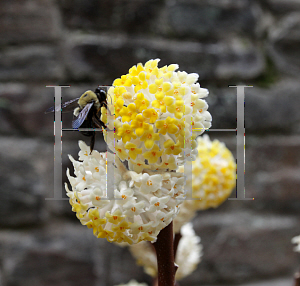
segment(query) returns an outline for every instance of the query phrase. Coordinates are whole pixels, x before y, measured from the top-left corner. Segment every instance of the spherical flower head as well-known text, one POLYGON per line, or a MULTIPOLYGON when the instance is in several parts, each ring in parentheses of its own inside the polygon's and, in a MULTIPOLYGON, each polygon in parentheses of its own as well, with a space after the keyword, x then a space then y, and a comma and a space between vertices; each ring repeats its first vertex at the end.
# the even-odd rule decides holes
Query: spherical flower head
MULTIPOLYGON (((211 141, 206 134, 197 138, 198 148, 197 146, 198 154, 196 160, 192 162, 192 173, 186 175, 186 187, 193 191, 191 200, 187 197, 180 206, 180 211, 174 222, 174 228, 175 232, 179 232, 181 226, 192 219, 198 210, 205 210, 209 208, 216 208, 224 202, 228 198, 236 184, 236 165, 235 160, 231 152, 226 148, 225 144, 217 140, 211 141)), ((184 167, 179 167, 178 171, 184 172, 184 167)))
POLYGON ((130 281, 126 284, 120 284, 115 286, 149 286, 145 283, 138 283, 137 281, 133 280, 130 281))
MULTIPOLYGON (((95 150, 90 154, 88 146, 83 142, 79 140, 80 153, 79 151, 79 162, 69 156, 74 166, 74 177, 70 175, 69 170, 67 170, 67 175, 73 191, 70 191, 66 183, 66 189, 72 209, 82 224, 92 229, 95 236, 99 238, 106 238, 109 242, 126 243, 130 244, 137 243, 141 241, 148 241, 155 242, 157 238, 158 233, 171 222, 178 213, 179 205, 184 197, 184 183, 183 174, 172 172, 165 173, 161 171, 155 172, 149 170, 143 173, 137 173, 133 171, 128 171, 120 160, 111 153, 100 153, 95 150), (110 175, 113 181, 113 188, 107 188, 110 175), (113 175, 107 172, 108 169, 113 169, 113 175), (179 188, 174 188, 175 184, 179 188)), ((131 149, 136 147, 127 143, 126 147, 131 149)))
POLYGON ((292 239, 292 243, 294 244, 298 244, 297 245, 294 249, 295 252, 299 252, 300 254, 300 235, 298 236, 297 236, 292 239))
MULTIPOLYGON (((191 223, 188 223, 182 227, 181 231, 182 237, 179 242, 176 255, 175 262, 179 266, 176 272, 176 280, 180 280, 189 275, 194 271, 201 260, 202 252, 202 246, 200 243, 200 237, 196 236, 191 223)), ((157 260, 156 255, 153 248, 150 244, 145 242, 142 242, 137 244, 130 246, 130 251, 137 261, 137 264, 144 267, 144 271, 149 275, 153 277, 157 277, 157 260)))
MULTIPOLYGON (((130 169, 137 172, 145 170, 176 170, 178 166, 189 160, 194 160, 196 153, 196 143, 195 138, 211 126, 211 114, 207 111, 208 105, 204 99, 208 94, 208 90, 200 87, 198 81, 198 74, 194 73, 189 74, 185 72, 177 71, 179 65, 173 64, 159 68, 158 65, 159 59, 146 61, 145 65, 139 64, 129 69, 129 73, 114 81, 114 87, 109 89, 108 94, 113 101, 110 111, 115 115, 114 126, 107 126, 111 130, 116 129, 113 134, 104 130, 105 139, 110 149, 115 151, 115 146, 123 146, 122 151, 116 152, 122 161, 127 161, 130 169), (133 151, 124 145, 129 142, 135 144, 133 151), (163 158, 163 154, 168 154, 168 158, 163 158), (172 163, 164 164, 166 159, 172 163)), ((101 119, 106 123, 104 113, 101 119)))

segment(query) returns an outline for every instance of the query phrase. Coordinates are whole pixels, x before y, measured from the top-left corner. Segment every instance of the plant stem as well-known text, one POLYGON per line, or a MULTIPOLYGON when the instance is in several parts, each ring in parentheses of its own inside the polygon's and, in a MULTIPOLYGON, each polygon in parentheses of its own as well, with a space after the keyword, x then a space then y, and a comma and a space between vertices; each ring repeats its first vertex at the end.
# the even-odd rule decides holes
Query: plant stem
POLYGON ((174 244, 174 258, 176 261, 176 255, 179 243, 180 240, 182 236, 180 232, 179 233, 175 233, 174 244))
POLYGON ((296 272, 294 276, 294 280, 295 278, 294 282, 295 280, 294 286, 300 286, 300 273, 298 272, 296 272))
POLYGON ((161 230, 157 238, 157 241, 153 244, 155 248, 157 257, 158 271, 158 286, 175 286, 175 273, 177 269, 174 263, 173 232, 173 221, 168 226, 161 230))

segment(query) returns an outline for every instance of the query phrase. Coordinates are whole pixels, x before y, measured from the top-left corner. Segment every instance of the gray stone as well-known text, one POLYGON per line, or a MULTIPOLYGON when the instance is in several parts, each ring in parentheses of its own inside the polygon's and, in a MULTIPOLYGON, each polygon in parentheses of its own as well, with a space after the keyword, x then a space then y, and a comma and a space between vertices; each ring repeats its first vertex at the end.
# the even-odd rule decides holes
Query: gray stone
POLYGON ((160 8, 164 4, 160 1, 156 0, 118 1, 112 1, 106 0, 102 1, 92 0, 87 3, 81 0, 67 0, 58 2, 62 10, 63 23, 70 29, 82 29, 92 31, 124 31, 131 34, 138 33, 146 34, 150 32, 151 23, 155 21, 160 8))
POLYGON ((37 285, 59 285, 63 286, 89 284, 90 285, 95 285, 96 279, 93 269, 93 249, 98 247, 93 239, 92 234, 84 231, 84 227, 76 224, 71 224, 53 223, 42 230, 20 231, 2 231, 0 234, 0 246, 1 250, 0 254, 5 278, 7 286, 18 285, 37 285))
POLYGON ((169 34, 183 37, 194 38, 215 39, 220 37, 224 38, 228 36, 228 34, 250 35, 255 33, 256 27, 260 14, 257 8, 257 6, 249 1, 168 1, 169 5, 167 5, 165 14, 163 16, 167 18, 166 24, 169 34))
POLYGON ((193 42, 187 42, 168 40, 141 37, 131 38, 123 34, 114 35, 114 37, 103 34, 99 36, 84 36, 76 34, 69 37, 65 47, 65 56, 68 69, 72 78, 77 79, 89 78, 91 80, 97 80, 102 83, 111 85, 114 79, 127 72, 131 66, 140 62, 144 63, 151 58, 162 58, 160 66, 176 62, 180 65, 180 70, 184 70, 188 72, 198 72, 200 80, 216 79, 225 79, 236 77, 243 79, 248 79, 256 77, 262 73, 264 68, 264 62, 260 50, 249 42, 237 39, 231 43, 223 42, 219 42, 215 44, 205 44, 193 42))
POLYGON ((17 43, 23 43, 37 41, 52 41, 57 39, 60 35, 60 19, 59 12, 52 1, 47 0, 37 1, 36 0, 32 1, 27 0, 25 1, 15 1, 3 0, 0 4, 0 44, 17 43))
MULTIPOLYGON (((277 82, 269 88, 261 88, 256 86, 247 88, 245 86, 245 108, 244 110, 246 135, 249 134, 267 132, 280 132, 284 134, 299 133, 300 127, 299 123, 300 117, 298 110, 300 103, 299 90, 300 86, 298 81, 285 78, 277 82)), ((212 116, 212 128, 216 129, 225 128, 223 129, 236 128, 237 104, 236 100, 237 98, 236 88, 230 87, 217 89, 209 86, 203 86, 210 90, 210 94, 206 99, 209 105, 209 111, 212 116)))
POLYGON ((300 19, 299 21, 300 13, 291 13, 276 23, 270 28, 269 37, 269 42, 268 49, 276 65, 283 73, 288 74, 294 76, 300 72, 300 58, 299 54, 300 36, 300 19))
POLYGON ((252 212, 239 211, 222 213, 217 213, 212 210, 210 211, 200 212, 194 222, 194 227, 198 235, 200 235, 204 254, 197 270, 184 280, 182 281, 182 285, 217 284, 227 284, 247 282, 251 281, 255 277, 268 278, 272 279, 274 275, 279 276, 292 276, 298 264, 298 256, 293 250, 293 246, 291 243, 291 238, 300 233, 299 219, 297 219, 292 216, 278 216, 267 214, 259 215, 252 212))
POLYGON ((35 82, 43 80, 49 81, 58 79, 62 80, 63 74, 63 69, 59 57, 59 52, 57 48, 46 46, 42 46, 27 46, 20 48, 12 48, 3 50, 0 56, 0 80, 5 81, 18 80, 35 82))
POLYGON ((49 170, 53 170, 53 165, 49 164, 45 159, 52 148, 50 145, 46 146, 39 141, 32 139, 19 138, 15 137, 7 138, 2 137, 0 143, 0 155, 2 163, 0 167, 1 195, 0 206, 0 225, 14 227, 24 225, 32 225, 40 223, 47 218, 47 211, 45 208, 45 203, 44 198, 47 191, 47 184, 49 184, 49 170))
POLYGON ((246 133, 248 129, 251 132, 255 131, 256 132, 268 130, 269 131, 280 131, 286 133, 298 131, 300 115, 297 108, 300 106, 300 99, 298 91, 300 86, 298 81, 283 79, 275 84, 269 89, 258 88, 256 87, 246 89, 245 94, 245 121, 246 133))
POLYGON ((79 221, 73 223, 54 220, 41 229, 36 229, 17 231, 0 231, 0 259, 6 283, 5 286, 50 285, 66 286, 81 285, 101 286, 114 285, 125 281, 129 281, 133 277, 140 280, 145 280, 142 270, 135 267, 133 258, 131 258, 128 249, 109 243, 104 239, 97 239, 93 234, 91 229, 81 225, 79 221))
POLYGON ((290 12, 292 12, 296 10, 300 10, 300 4, 298 0, 262 0, 263 3, 267 3, 268 7, 270 7, 272 10, 273 11, 280 14, 290 12))

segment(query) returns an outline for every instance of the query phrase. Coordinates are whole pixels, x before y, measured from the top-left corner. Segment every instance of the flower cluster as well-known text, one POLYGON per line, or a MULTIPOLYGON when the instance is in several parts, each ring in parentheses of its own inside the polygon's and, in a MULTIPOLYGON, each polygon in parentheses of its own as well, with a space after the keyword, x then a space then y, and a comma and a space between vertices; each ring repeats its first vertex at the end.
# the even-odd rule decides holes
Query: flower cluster
POLYGON ((71 176, 67 169, 67 175, 73 191, 70 191, 66 183, 66 189, 72 208, 76 215, 83 225, 93 229, 93 234, 99 238, 105 238, 110 242, 125 242, 129 244, 136 243, 145 240, 154 242, 160 230, 169 224, 174 218, 178 212, 180 200, 175 198, 183 199, 184 193, 184 179, 183 174, 174 172, 155 172, 150 171, 139 174, 133 171, 128 171, 119 159, 114 157, 112 153, 100 153, 94 150, 91 155, 88 146, 83 142, 79 141, 80 152, 79 153, 79 162, 69 156, 73 164, 74 168, 75 177, 71 176), (109 194, 107 190, 106 174, 113 177, 114 185, 112 189, 113 194, 109 194), (107 174, 107 167, 113 167, 115 174, 107 174))
MULTIPOLYGON (((176 280, 179 280, 187 276, 193 272, 196 268, 201 259, 202 253, 202 246, 200 243, 200 237, 196 236, 191 223, 188 223, 181 228, 182 237, 179 243, 175 260, 176 264, 179 266, 176 272, 176 280)), ((155 252, 153 248, 150 244, 145 242, 141 242, 141 243, 130 246, 130 251, 137 261, 137 264, 143 266, 145 272, 149 275, 153 277, 157 277, 157 261, 155 252)))
POLYGON ((198 74, 194 73, 189 74, 185 72, 175 72, 178 68, 177 63, 158 68, 159 59, 146 61, 145 65, 139 64, 129 69, 129 73, 115 80, 108 92, 108 98, 112 98, 113 103, 108 111, 115 116, 113 124, 107 121, 105 110, 103 109, 101 120, 106 123, 109 129, 116 132, 104 132, 106 141, 109 147, 122 161, 127 160, 129 164, 129 169, 139 173, 145 170, 175 170, 187 160, 194 160, 196 155, 196 137, 202 133, 211 126, 211 115, 207 110, 208 106, 204 99, 208 94, 208 90, 200 87, 198 81, 198 74))
MULTIPOLYGON (((197 138, 198 148, 198 155, 196 160, 192 162, 192 174, 187 174, 186 183, 187 187, 192 190, 192 199, 187 198, 180 206, 180 211, 174 222, 174 228, 177 233, 179 231, 181 226, 192 219, 198 210, 204 210, 210 208, 215 208, 222 204, 228 197, 231 193, 236 183, 236 164, 232 153, 226 148, 225 144, 217 140, 211 141, 208 135, 205 135, 197 138)), ((180 166, 179 171, 184 173, 184 168, 180 166)))
POLYGON ((292 239, 292 243, 294 244, 298 244, 297 245, 294 249, 294 251, 299 252, 300 252, 300 235, 298 236, 297 236, 292 239))

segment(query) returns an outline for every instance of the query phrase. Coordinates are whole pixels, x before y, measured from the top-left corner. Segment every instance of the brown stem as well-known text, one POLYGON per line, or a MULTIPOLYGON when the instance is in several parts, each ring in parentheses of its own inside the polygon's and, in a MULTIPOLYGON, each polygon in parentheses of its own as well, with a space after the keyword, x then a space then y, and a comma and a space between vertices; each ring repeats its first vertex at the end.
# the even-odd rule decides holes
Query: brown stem
POLYGON ((174 243, 174 260, 176 260, 176 255, 179 243, 179 242, 182 237, 181 233, 180 232, 175 234, 174 243))
POLYGON ((173 236, 173 221, 168 226, 161 230, 157 238, 157 241, 153 244, 155 248, 157 257, 158 271, 158 286, 175 286, 175 273, 177 268, 174 263, 174 259, 173 236))
POLYGON ((158 278, 157 277, 153 279, 153 283, 152 286, 158 286, 158 278))
POLYGON ((295 281, 294 279, 295 283, 294 281, 294 286, 300 286, 300 273, 298 272, 296 272, 294 276, 295 281))

